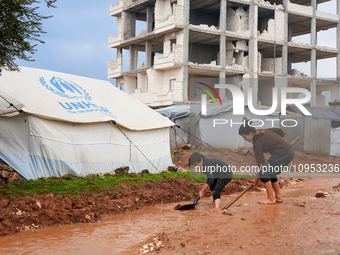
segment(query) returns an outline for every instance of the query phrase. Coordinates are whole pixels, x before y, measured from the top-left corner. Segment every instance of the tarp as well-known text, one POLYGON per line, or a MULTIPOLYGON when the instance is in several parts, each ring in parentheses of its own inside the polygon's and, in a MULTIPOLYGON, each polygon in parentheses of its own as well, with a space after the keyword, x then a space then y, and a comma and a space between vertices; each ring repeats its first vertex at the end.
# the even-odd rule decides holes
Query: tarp
POLYGON ((130 166, 130 172, 140 172, 144 169, 148 169, 152 174, 164 170, 172 163, 169 140, 169 127, 174 124, 169 120, 125 93, 117 89, 109 82, 49 71, 22 67, 20 72, 3 72, 0 78, 0 93, 6 100, 0 98, 0 126, 0 158, 15 169, 22 176, 26 179, 36 179, 40 177, 62 176, 66 174, 83 175, 109 172, 121 166, 130 166), (13 114, 15 108, 10 106, 7 101, 25 112, 13 114), (111 121, 116 121, 125 136, 111 121), (139 150, 127 139, 125 135, 139 148, 139 150))
MULTIPOLYGON (((331 122, 332 128, 336 128, 340 126, 340 108, 331 108, 311 107, 305 107, 312 115, 312 117, 318 118, 331 119, 331 122)), ((294 105, 290 105, 286 107, 287 111, 290 111, 298 113, 302 116, 306 116, 294 105)))
MULTIPOLYGON (((178 121, 187 118, 189 125, 181 128, 188 130, 196 133, 192 135, 199 135, 201 140, 216 148, 230 148, 251 147, 252 145, 244 140, 238 133, 239 126, 241 125, 243 117, 250 119, 262 120, 264 124, 261 128, 279 127, 279 115, 275 113, 268 116, 257 116, 249 111, 246 101, 244 104, 244 116, 233 116, 233 101, 225 101, 222 105, 208 104, 207 107, 207 114, 204 116, 197 117, 201 112, 201 104, 192 104, 189 106, 174 106, 158 109, 157 111, 165 116, 178 121), (224 124, 219 124, 214 126, 214 120, 218 119, 220 123, 226 123, 224 124), (267 121, 267 119, 273 119, 276 121, 267 121), (232 121, 235 124, 231 124, 232 121)), ((198 142, 196 138, 190 137, 190 142, 194 143, 198 142)), ((260 125, 259 120, 253 125, 260 125)), ((258 107, 256 108, 260 110, 265 110, 258 107)))

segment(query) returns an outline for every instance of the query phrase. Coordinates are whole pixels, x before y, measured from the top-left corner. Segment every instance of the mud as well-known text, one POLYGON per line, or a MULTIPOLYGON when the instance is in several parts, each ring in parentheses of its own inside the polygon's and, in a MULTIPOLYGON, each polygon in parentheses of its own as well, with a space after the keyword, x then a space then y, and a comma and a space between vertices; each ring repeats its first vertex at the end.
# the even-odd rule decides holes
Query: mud
MULTIPOLYGON (((163 181, 148 183, 141 187, 137 186, 128 191, 123 191, 107 192, 103 195, 99 196, 95 194, 87 194, 75 199, 72 195, 63 196, 51 194, 42 196, 34 195, 30 197, 15 198, 15 197, 6 198, 0 196, 0 236, 11 235, 20 232, 21 230, 36 229, 42 228, 48 226, 57 226, 65 224, 72 224, 81 222, 86 223, 93 223, 98 221, 104 216, 116 215, 131 211, 139 210, 147 206, 164 203, 194 200, 204 183, 198 184, 190 184, 178 179, 168 179, 163 181)), ((230 183, 221 194, 231 194, 243 190, 244 187, 250 183, 250 180, 240 179, 230 183)), ((212 195, 210 191, 204 195, 208 197, 212 195)))
MULTIPOLYGON (((332 186, 340 181, 338 179, 314 179, 292 185, 281 190, 284 199, 284 204, 258 205, 257 202, 265 197, 265 192, 248 192, 237 202, 223 214, 220 212, 216 213, 211 210, 201 210, 201 215, 195 220, 187 224, 162 231, 154 240, 141 246, 140 252, 151 252, 159 254, 286 254, 340 254, 339 232, 340 228, 340 193, 332 191, 332 186), (314 197, 317 190, 322 190, 326 196, 321 199, 314 197)), ((221 197, 223 200, 232 198, 221 197)))

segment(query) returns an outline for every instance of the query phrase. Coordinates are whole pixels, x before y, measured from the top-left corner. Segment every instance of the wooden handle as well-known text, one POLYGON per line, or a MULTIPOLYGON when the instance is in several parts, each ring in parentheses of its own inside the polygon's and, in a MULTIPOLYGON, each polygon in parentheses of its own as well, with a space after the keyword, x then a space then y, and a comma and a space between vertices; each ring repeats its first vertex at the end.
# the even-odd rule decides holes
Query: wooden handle
POLYGON ((233 200, 227 205, 226 206, 222 208, 222 210, 226 210, 227 209, 241 197, 253 186, 252 182, 244 191, 233 200))
POLYGON ((301 137, 296 137, 291 144, 292 147, 300 138, 301 137))

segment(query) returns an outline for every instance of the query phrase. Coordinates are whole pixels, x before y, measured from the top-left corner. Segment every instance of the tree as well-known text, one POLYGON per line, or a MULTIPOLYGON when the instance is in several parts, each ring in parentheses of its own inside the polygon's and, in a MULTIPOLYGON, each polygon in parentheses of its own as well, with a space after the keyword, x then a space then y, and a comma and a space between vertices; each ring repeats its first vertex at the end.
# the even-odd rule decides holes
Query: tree
MULTIPOLYGON (((0 0, 0 76, 2 69, 10 71, 19 71, 18 66, 14 63, 15 59, 22 59, 28 61, 34 61, 31 56, 36 50, 37 43, 45 43, 40 39, 40 35, 46 32, 42 30, 42 20, 51 18, 53 16, 46 16, 40 15, 37 11, 41 2, 38 0, 0 0)), ((47 7, 55 8, 54 3, 58 0, 45 0, 47 7)))

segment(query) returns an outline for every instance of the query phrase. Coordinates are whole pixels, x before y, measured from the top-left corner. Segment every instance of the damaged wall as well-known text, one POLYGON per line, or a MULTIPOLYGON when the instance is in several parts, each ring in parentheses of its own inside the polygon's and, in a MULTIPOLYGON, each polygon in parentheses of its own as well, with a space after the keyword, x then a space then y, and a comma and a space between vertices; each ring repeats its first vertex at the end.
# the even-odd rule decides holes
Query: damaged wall
POLYGON ((283 7, 276 9, 276 20, 273 18, 262 17, 262 18, 259 17, 258 29, 259 29, 258 33, 259 39, 273 40, 280 41, 284 41, 284 29, 285 25, 284 20, 284 11, 283 7))
POLYGON ((228 7, 227 12, 227 31, 234 31, 232 32, 241 31, 245 31, 249 30, 249 8, 243 7, 233 8, 235 7, 228 7))
MULTIPOLYGON (((261 58, 261 72, 267 72, 274 73, 274 59, 272 58, 261 58)), ((278 75, 282 74, 282 58, 276 58, 275 61, 275 74, 279 74, 278 75)))

